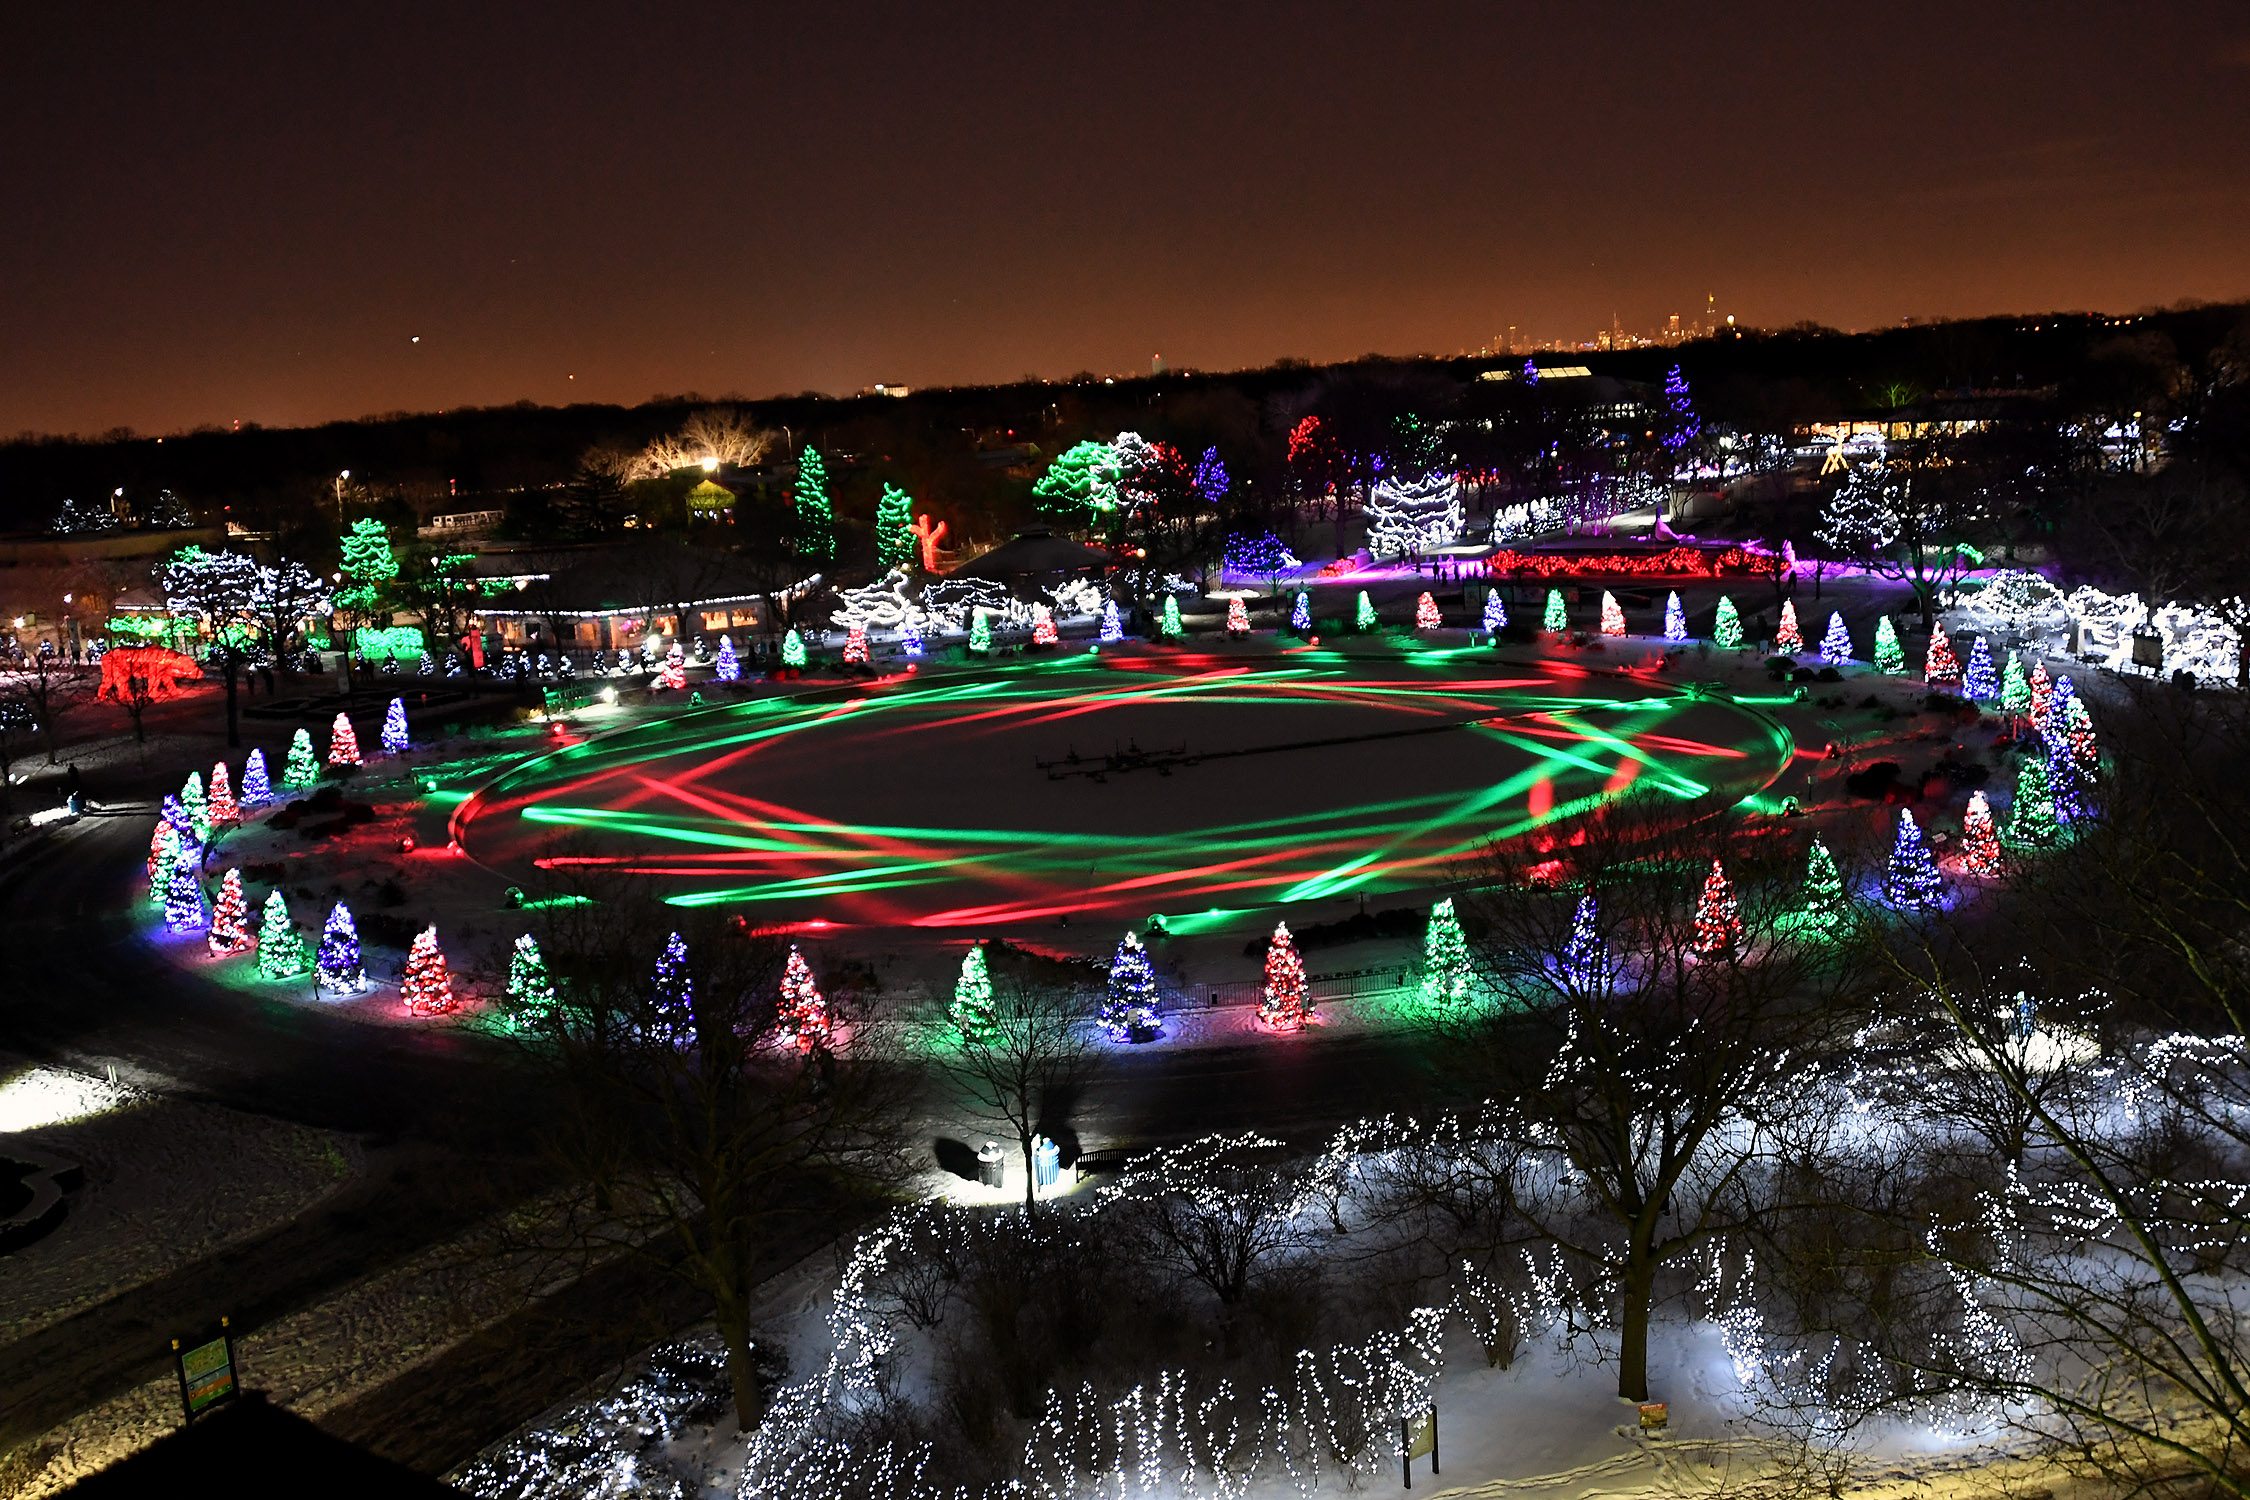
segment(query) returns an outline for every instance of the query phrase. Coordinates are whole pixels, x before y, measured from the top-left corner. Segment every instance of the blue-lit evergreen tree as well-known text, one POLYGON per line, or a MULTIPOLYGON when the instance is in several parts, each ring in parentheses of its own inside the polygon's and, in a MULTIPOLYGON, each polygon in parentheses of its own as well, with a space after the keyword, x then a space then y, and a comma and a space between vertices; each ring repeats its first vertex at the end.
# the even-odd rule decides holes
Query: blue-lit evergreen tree
POLYGON ((1820 654, 1823 660, 1832 664, 1842 663, 1852 659, 1853 648, 1850 634, 1839 612, 1832 612, 1830 621, 1820 644, 1820 654))
POLYGON ((317 953, 316 964, 318 984, 322 989, 342 994, 355 993, 365 987, 366 979, 360 943, 353 918, 346 904, 338 900, 327 919, 317 953))
POLYGON ((1964 694, 1972 700, 1989 701, 1999 696, 1999 681, 1989 646, 1985 638, 1979 635, 1974 642, 1966 665, 1964 679, 1964 694))
POLYGON ((272 793, 269 775, 262 749, 254 748, 249 751, 241 780, 239 800, 243 806, 257 805, 271 800, 272 793))
POLYGON ((1100 1016, 1101 1024, 1113 1039, 1124 1040, 1136 1029, 1153 1023, 1160 1004, 1157 983, 1146 951, 1135 933, 1128 931, 1116 948, 1108 976, 1106 992, 1100 1016))
POLYGON ((686 1043, 694 1038, 693 989, 688 967, 687 948, 682 936, 676 931, 670 934, 653 972, 650 991, 652 1030, 657 1040, 674 1045, 686 1043))
POLYGON ((1677 591, 1668 592, 1664 613, 1663 636, 1669 643, 1685 643, 1689 638, 1683 605, 1677 591))
POLYGON ((394 697, 387 709, 381 732, 381 745, 384 754, 397 755, 405 753, 411 746, 406 712, 402 697, 394 697))
POLYGON ((921 624, 920 611, 910 607, 903 616, 900 627, 899 639, 902 656, 912 659, 922 657, 926 650, 921 624))
POLYGON ((1312 623, 1309 596, 1309 591, 1300 589, 1295 595, 1290 616, 1290 627, 1300 635, 1309 633, 1312 623))
POLYGON ((1104 643, 1116 643, 1123 641, 1124 633, 1121 615, 1116 601, 1111 599, 1105 602, 1099 630, 1099 640, 1104 643))
POLYGON ((729 634, 721 634, 714 665, 715 680, 725 682, 739 681, 741 674, 740 660, 729 634))
POLYGON ((1507 626, 1508 620, 1506 609, 1498 589, 1494 588, 1486 596, 1482 611, 1482 628, 1489 634, 1496 634, 1507 626))
POLYGON ((1894 908, 1903 910, 1930 909, 1942 904, 1943 882, 1922 832, 1908 809, 1901 808, 1895 842, 1886 867, 1883 886, 1886 903, 1894 908))
POLYGON ((1575 909, 1571 930, 1558 961, 1558 974, 1565 985, 1582 994, 1596 992, 1606 987, 1610 973, 1610 959, 1597 927, 1598 909, 1596 897, 1590 893, 1581 897, 1575 909))
POLYGON ((201 932, 207 924, 206 906, 196 861, 186 858, 175 860, 170 869, 165 898, 165 921, 167 929, 176 933, 201 932))

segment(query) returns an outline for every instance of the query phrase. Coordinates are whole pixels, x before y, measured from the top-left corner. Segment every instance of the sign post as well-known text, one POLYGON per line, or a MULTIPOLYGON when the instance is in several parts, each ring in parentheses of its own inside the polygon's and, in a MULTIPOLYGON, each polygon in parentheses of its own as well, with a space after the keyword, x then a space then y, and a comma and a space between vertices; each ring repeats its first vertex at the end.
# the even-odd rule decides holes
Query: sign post
POLYGON ((1437 1410, 1433 1402, 1427 1411, 1416 1417, 1400 1418, 1403 1488, 1411 1489, 1412 1461, 1427 1454, 1431 1461, 1431 1473, 1433 1477, 1440 1473, 1439 1461, 1437 1410))
POLYGON ((216 1328, 185 1342, 176 1338, 171 1341, 185 1418, 190 1424, 198 1416, 239 1397, 240 1389, 229 1319, 222 1317, 216 1328))

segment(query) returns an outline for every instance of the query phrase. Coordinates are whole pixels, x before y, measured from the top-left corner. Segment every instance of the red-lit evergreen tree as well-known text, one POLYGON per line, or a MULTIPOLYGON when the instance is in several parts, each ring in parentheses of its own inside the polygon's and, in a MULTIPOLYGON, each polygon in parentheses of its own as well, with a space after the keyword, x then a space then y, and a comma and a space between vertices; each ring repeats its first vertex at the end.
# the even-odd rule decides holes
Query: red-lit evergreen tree
POLYGON ((1774 641, 1774 648, 1777 654, 1795 655, 1803 652, 1804 645, 1793 600, 1785 600, 1781 606, 1780 619, 1774 641))
POLYGON ((1743 932, 1738 900, 1718 858, 1714 858, 1699 900, 1695 918, 1697 935, 1693 947, 1693 952, 1706 957, 1724 957, 1732 954, 1739 945, 1743 932))
POLYGON ((362 763, 354 729, 347 714, 339 711, 332 724, 331 742, 327 759, 329 765, 343 767, 357 767, 362 763))
POLYGON ((450 1011, 455 1003, 447 962, 438 944, 436 927, 432 925, 416 936, 411 947, 402 981, 402 998, 408 1011, 416 1015, 431 1015, 450 1011))
POLYGON ((799 950, 792 944, 781 982, 776 1031, 783 1040, 805 1051, 828 1047, 832 1036, 833 1025, 827 1002, 817 987, 811 969, 799 950))
POLYGON ((1308 1015, 1307 987, 1303 963, 1285 923, 1276 923, 1265 962, 1265 983, 1258 1014, 1261 1021, 1276 1030, 1293 1031, 1304 1025, 1308 1015))
POLYGON ((1926 654, 1924 674, 1927 683, 1958 683, 1962 678, 1962 669, 1941 623, 1933 626, 1933 631, 1926 654))
POLYGON ((223 877, 220 895, 212 916, 207 936, 208 947, 213 957, 225 957, 248 952, 255 946, 255 940, 247 925, 246 899, 240 869, 230 868, 223 877))
POLYGON ((1964 814, 1962 829, 1962 865, 1965 871, 1979 877, 1997 877, 2001 872, 2001 852, 1994 819, 1983 791, 1973 791, 1964 814))

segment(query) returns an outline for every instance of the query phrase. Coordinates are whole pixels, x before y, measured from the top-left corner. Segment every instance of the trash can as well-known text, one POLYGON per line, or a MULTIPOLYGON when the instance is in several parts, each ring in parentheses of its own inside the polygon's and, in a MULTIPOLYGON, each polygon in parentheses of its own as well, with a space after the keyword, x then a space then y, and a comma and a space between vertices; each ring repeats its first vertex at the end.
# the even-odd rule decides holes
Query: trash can
POLYGON ((1059 1147, 1050 1139, 1042 1137, 1035 1140, 1033 1151, 1033 1165, 1035 1184, 1040 1189, 1053 1188, 1058 1181, 1060 1172, 1059 1147))
POLYGON ((987 1141, 978 1152, 978 1181, 984 1186, 997 1188, 1004 1187, 1004 1166, 1005 1154, 996 1143, 987 1141))

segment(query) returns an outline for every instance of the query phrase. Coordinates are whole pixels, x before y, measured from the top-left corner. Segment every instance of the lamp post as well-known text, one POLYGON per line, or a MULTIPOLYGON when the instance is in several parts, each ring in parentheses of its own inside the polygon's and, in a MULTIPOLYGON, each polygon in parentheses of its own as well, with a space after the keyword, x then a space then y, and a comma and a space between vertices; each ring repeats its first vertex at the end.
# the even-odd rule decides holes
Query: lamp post
POLYGON ((334 483, 339 535, 341 535, 343 522, 342 505, 342 484, 351 477, 349 468, 340 471, 338 476, 334 483))

